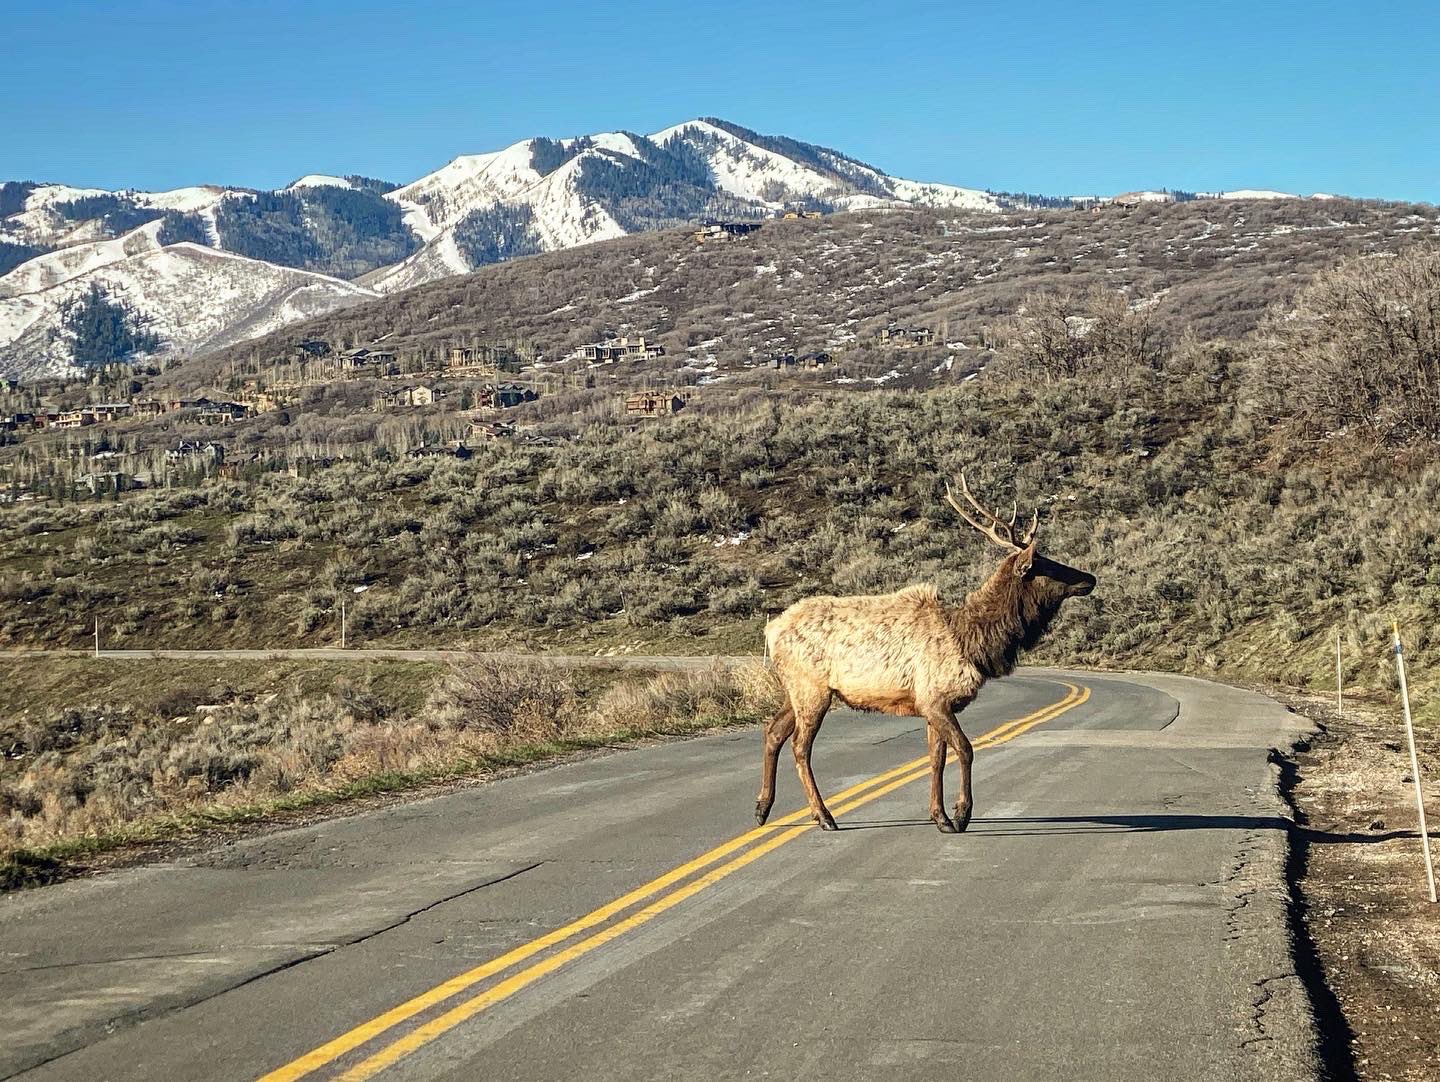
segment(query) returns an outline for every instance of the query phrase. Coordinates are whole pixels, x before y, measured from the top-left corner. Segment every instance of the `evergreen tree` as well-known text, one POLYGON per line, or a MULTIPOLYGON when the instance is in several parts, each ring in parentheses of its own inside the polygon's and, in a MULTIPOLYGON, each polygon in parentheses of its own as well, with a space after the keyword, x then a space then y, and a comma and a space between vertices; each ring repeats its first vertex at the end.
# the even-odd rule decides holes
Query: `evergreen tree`
POLYGON ((62 311, 62 327, 73 336, 73 358, 76 365, 87 368, 93 368, 124 360, 137 353, 155 351, 161 344, 160 337, 146 329, 151 320, 127 304, 112 300, 100 284, 92 282, 88 291, 65 305, 62 311))

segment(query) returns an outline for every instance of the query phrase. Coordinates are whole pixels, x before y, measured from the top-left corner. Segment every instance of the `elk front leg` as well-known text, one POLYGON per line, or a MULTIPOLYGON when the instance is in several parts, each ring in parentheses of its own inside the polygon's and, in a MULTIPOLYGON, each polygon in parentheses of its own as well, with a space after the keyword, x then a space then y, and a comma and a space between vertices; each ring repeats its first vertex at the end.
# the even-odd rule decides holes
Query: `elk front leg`
MULTIPOLYGON (((956 719, 954 710, 949 704, 930 708, 924 715, 932 730, 938 733, 943 741, 955 755, 959 771, 959 791, 954 810, 954 825, 957 832, 965 831, 971 819, 973 805, 972 780, 973 749, 971 743, 961 729, 956 719)), ((932 769, 934 762, 934 753, 932 749, 932 769)), ((961 704, 962 709, 969 699, 961 704)))
POLYGON ((960 791, 954 810, 956 829, 961 832, 966 830, 971 819, 973 806, 972 779, 972 767, 974 754, 972 744, 959 725, 952 711, 946 711, 950 730, 947 736, 947 741, 955 752, 960 776, 960 791))
POLYGON ((945 736, 935 725, 927 723, 927 737, 929 749, 929 763, 931 772, 930 785, 929 816, 942 833, 956 833, 955 825, 946 814, 944 808, 943 781, 943 771, 946 763, 947 743, 945 736))
POLYGON ((795 731, 795 716, 793 708, 788 704, 766 723, 762 759, 762 781, 755 809, 755 817, 758 825, 764 825, 773 806, 778 758, 783 745, 795 731))
POLYGON ((825 806, 811 769, 810 755, 825 709, 824 704, 802 716, 797 708, 796 726, 792 746, 798 774, 806 795, 813 817, 823 830, 833 831, 838 829, 832 815, 825 806))

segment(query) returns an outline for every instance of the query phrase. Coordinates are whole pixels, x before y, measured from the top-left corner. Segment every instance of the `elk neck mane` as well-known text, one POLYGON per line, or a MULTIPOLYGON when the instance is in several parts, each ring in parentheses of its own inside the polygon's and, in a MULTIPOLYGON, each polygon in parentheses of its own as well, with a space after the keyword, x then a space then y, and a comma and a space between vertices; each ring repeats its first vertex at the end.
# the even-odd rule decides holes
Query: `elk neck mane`
POLYGON ((964 654, 988 679, 1007 675, 1013 671, 1020 652, 1034 647, 1058 613, 1061 599, 1044 597, 1028 580, 1014 573, 1015 556, 1005 558, 980 588, 968 594, 960 605, 943 607, 945 617, 964 654))

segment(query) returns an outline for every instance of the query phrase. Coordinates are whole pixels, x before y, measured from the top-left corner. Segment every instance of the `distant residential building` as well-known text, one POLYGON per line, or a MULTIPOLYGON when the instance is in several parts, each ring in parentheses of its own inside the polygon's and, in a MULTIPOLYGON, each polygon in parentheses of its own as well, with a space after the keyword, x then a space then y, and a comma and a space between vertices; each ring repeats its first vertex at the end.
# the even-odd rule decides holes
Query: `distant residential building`
POLYGON ((295 359, 301 361, 317 359, 328 355, 332 352, 329 342, 322 339, 309 338, 301 340, 297 345, 295 351, 295 359))
POLYGON ((75 488, 86 488, 93 494, 125 491, 145 487, 142 479, 121 471, 97 471, 77 476, 74 481, 75 488))
POLYGON ((668 391, 643 391, 628 394, 625 399, 625 410, 627 415, 646 417, 669 415, 679 412, 686 405, 686 400, 676 392, 668 391))
POLYGON ((233 402, 212 402, 200 407, 196 418, 201 424, 212 425, 227 425, 247 417, 250 411, 245 405, 233 402))
POLYGON ((339 354, 338 363, 341 371, 354 372, 362 369, 383 372, 398 368, 397 355, 392 351, 377 347, 360 347, 343 351, 339 354))
POLYGON ((224 445, 213 441, 181 440, 173 448, 167 448, 165 453, 167 461, 174 464, 194 459, 201 459, 214 463, 224 462, 225 456, 224 445))
POLYGON ((624 336, 608 339, 603 342, 579 347, 567 356, 567 360, 582 360, 597 363, 635 359, 647 359, 663 356, 665 352, 664 347, 647 341, 643 335, 633 338, 624 336))
POLYGON ((492 372, 519 372, 521 368, 521 358, 515 349, 507 345, 483 345, 451 346, 447 349, 445 364, 447 368, 471 370, 477 374, 492 372))
POLYGON ((706 220, 693 233, 695 240, 700 243, 732 240, 745 236, 762 228, 763 223, 750 221, 728 221, 706 220))
POLYGON ((540 395, 531 388, 514 384, 500 384, 486 389, 481 395, 480 406, 496 410, 512 408, 538 399, 540 395))
POLYGON ((905 348, 932 344, 934 337, 934 330, 923 326, 905 327, 893 323, 876 332, 875 336, 882 345, 905 348))
POLYGON ((165 404, 159 400, 148 399, 144 400, 137 400, 131 403, 131 415, 138 419, 150 419, 158 416, 165 411, 165 404))
POLYGON ((377 409, 395 408, 430 405, 446 397, 448 393, 426 385, 382 390, 375 396, 375 405, 377 409))
POLYGON ((49 427, 60 429, 73 429, 88 426, 96 423, 95 415, 87 410, 81 409, 73 409, 59 412, 53 420, 49 422, 49 427))

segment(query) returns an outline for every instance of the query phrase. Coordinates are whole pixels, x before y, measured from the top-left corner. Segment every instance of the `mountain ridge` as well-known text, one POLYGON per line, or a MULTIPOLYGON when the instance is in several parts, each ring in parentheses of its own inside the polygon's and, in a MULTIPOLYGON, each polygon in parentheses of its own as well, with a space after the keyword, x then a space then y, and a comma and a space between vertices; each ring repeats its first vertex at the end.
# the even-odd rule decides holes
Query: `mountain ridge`
MULTIPOLYGON (((57 320, 63 298, 108 281, 135 310, 162 326, 175 325, 179 312, 204 312, 219 334, 167 333, 161 353, 184 356, 257 324, 271 330, 286 311, 257 312, 254 297, 271 295, 280 283, 301 281, 283 272, 304 273, 312 303, 338 307, 523 256, 689 224, 706 217, 763 218, 793 206, 823 212, 914 207, 985 213, 1007 206, 1007 197, 982 190, 896 177, 837 150, 784 136, 765 135, 717 117, 699 117, 644 135, 622 130, 561 138, 531 137, 494 151, 461 155, 405 185, 358 175, 304 174, 284 187, 268 191, 225 185, 194 185, 157 193, 11 181, 0 183, 0 372, 34 377, 74 369, 57 320), (183 243, 249 259, 254 287, 237 289, 233 267, 226 267, 221 288, 210 288, 200 272, 177 281, 150 273, 156 255, 183 243), (172 297, 152 293, 159 289, 196 289, 196 296, 172 297)), ((181 253, 192 268, 219 267, 191 252, 181 253)))

